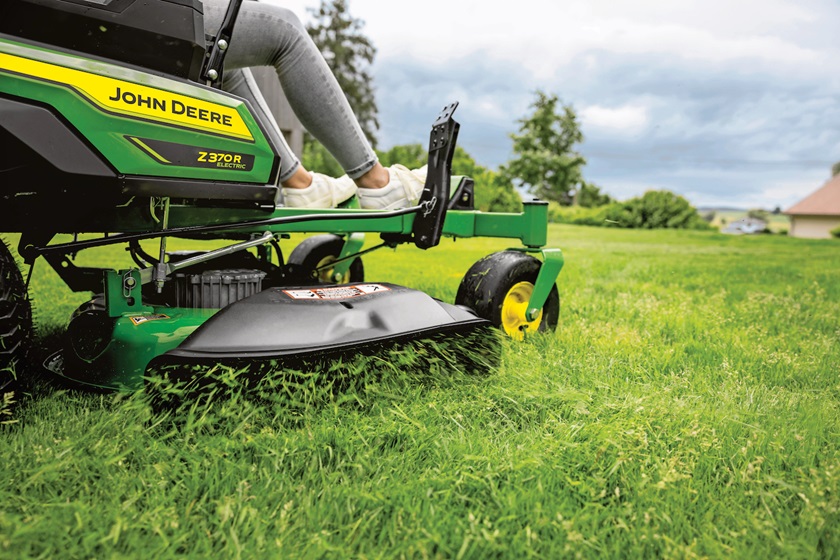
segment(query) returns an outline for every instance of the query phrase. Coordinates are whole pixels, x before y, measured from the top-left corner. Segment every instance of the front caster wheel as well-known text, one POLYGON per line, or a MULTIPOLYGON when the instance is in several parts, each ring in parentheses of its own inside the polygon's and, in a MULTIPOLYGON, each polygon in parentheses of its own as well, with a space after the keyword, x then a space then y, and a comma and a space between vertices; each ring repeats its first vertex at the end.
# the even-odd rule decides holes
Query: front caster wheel
POLYGON ((559 318, 559 295, 556 285, 552 287, 546 302, 535 318, 529 320, 527 316, 528 304, 542 263, 532 256, 516 251, 505 251, 492 254, 478 261, 468 270, 459 287, 454 303, 472 308, 479 316, 489 321, 514 339, 523 339, 526 333, 542 331, 552 331, 556 328, 559 318))
POLYGON ((326 234, 308 238, 298 244, 289 256, 288 263, 298 265, 311 272, 312 278, 321 282, 342 284, 364 281, 364 268, 361 258, 356 258, 352 261, 349 271, 343 275, 337 280, 333 278, 334 270, 333 264, 338 258, 344 245, 344 239, 336 235, 326 234))

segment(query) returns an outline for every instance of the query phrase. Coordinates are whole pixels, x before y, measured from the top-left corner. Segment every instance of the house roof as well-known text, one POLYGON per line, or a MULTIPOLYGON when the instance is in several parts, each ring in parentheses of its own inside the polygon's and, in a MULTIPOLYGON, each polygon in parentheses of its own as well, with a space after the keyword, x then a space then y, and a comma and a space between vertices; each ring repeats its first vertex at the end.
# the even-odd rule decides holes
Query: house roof
POLYGON ((840 216, 840 173, 828 181, 822 187, 794 205, 785 211, 785 214, 792 215, 817 215, 840 216))

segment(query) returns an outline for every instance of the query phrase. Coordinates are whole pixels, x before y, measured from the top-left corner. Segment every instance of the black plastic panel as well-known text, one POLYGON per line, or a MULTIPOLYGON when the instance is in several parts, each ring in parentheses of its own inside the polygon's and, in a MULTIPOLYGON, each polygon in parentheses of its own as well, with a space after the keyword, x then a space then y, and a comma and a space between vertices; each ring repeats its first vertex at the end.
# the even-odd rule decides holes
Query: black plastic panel
POLYGON ((98 177, 116 177, 115 173, 94 150, 81 140, 74 130, 47 108, 0 97, 0 126, 11 136, 24 144, 45 159, 59 171, 70 174, 98 177))
POLYGON ((221 182, 217 181, 172 179, 168 178, 135 176, 125 176, 120 181, 120 192, 125 195, 136 196, 162 196, 175 198, 202 199, 220 201, 249 201, 273 206, 277 193, 278 187, 271 185, 221 182))
POLYGON ((460 328, 472 328, 490 324, 466 309, 436 300, 422 292, 387 283, 358 283, 335 286, 288 288, 271 288, 226 307, 205 323, 178 347, 165 355, 164 362, 169 358, 193 360, 296 356, 334 351, 366 344, 460 328))
POLYGON ((205 42, 202 4, 197 0, 114 0, 104 4, 99 0, 1 0, 0 5, 0 32, 18 37, 131 64, 188 79, 198 81, 206 47, 205 42))

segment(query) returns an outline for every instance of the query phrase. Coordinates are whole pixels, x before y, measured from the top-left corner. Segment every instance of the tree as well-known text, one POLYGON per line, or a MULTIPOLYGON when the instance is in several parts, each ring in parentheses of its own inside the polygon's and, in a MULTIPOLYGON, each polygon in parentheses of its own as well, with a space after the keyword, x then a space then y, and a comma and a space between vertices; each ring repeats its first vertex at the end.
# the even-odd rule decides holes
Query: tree
POLYGON ((308 9, 315 17, 314 21, 307 25, 308 32, 320 50, 346 96, 353 111, 371 145, 376 146, 376 132, 379 128, 378 113, 374 92, 373 79, 369 71, 376 54, 376 49, 369 38, 362 33, 364 21, 352 17, 349 13, 346 0, 322 0, 318 10, 308 9))
POLYGON ((749 209, 746 216, 753 219, 760 220, 765 222, 769 222, 770 218, 770 214, 768 211, 761 209, 749 209))
POLYGON ((503 173, 518 182, 539 198, 568 205, 572 202, 571 191, 582 182, 581 170, 587 161, 574 149, 576 145, 583 141, 583 135, 573 106, 561 104, 557 96, 537 90, 536 99, 531 106, 534 110, 532 114, 517 121, 520 125, 518 134, 511 134, 513 150, 517 157, 502 168, 503 173))
POLYGON ((713 210, 712 210, 704 212, 701 216, 701 218, 707 223, 711 224, 714 220, 716 216, 716 212, 713 210))
POLYGON ((611 203, 613 200, 608 194, 601 192, 601 188, 594 184, 582 181, 579 186, 575 191, 573 199, 575 204, 587 208, 591 208, 603 206, 611 203))

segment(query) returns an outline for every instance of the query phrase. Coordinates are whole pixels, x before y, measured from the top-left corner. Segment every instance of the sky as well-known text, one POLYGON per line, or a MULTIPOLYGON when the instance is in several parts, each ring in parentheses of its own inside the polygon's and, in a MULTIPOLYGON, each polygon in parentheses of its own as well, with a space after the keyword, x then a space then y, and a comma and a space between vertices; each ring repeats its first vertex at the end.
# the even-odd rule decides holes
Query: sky
MULTIPOLYGON (((363 30, 378 50, 373 72, 380 119, 379 147, 428 141, 430 124, 443 106, 454 100, 461 102, 455 118, 462 124, 458 142, 481 164, 493 169, 513 158, 511 134, 518 130, 518 120, 528 115, 537 89, 556 95, 578 113, 585 139, 578 149, 587 160, 583 177, 620 200, 654 189, 669 189, 700 207, 787 208, 829 180, 831 165, 840 160, 840 45, 836 31, 840 16, 840 0, 518 0, 514 2, 459 0, 428 0, 413 3, 382 0, 348 0, 351 15, 365 22, 363 30)), ((306 8, 317 8, 319 0, 269 0, 294 10, 305 22, 312 18, 306 8)))

